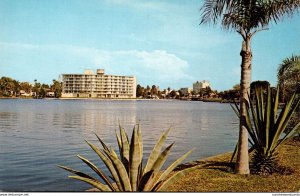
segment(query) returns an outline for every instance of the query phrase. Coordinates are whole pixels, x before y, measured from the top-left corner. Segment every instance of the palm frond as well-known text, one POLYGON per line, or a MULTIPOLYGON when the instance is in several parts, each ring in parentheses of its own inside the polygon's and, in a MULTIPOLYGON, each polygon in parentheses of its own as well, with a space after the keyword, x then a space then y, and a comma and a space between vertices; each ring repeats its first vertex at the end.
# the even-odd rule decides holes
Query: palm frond
POLYGON ((287 80, 291 78, 289 73, 292 72, 293 72, 294 69, 299 70, 300 70, 300 56, 294 55, 292 55, 292 56, 285 59, 282 62, 279 66, 277 70, 277 72, 278 84, 281 85, 287 80))
POLYGON ((239 31, 243 30, 246 34, 250 35, 251 31, 264 28, 269 25, 271 21, 277 22, 281 19, 286 15, 291 15, 299 10, 300 6, 299 0, 250 0, 252 1, 238 0, 235 1, 231 0, 205 0, 200 10, 201 12, 201 19, 200 24, 211 23, 216 25, 219 20, 221 23, 223 28, 227 29, 231 29, 239 31))
POLYGON ((200 9, 201 13, 202 11, 200 24, 211 23, 215 24, 218 22, 219 18, 221 18, 224 13, 225 12, 233 9, 233 6, 232 6, 235 1, 233 0, 206 0, 200 9))

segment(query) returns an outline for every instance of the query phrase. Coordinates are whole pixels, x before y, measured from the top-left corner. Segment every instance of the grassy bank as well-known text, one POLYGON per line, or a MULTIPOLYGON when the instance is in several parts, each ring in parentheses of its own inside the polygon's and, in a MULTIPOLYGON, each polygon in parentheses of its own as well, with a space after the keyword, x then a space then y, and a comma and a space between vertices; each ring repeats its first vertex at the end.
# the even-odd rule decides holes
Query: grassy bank
POLYGON ((279 148, 279 163, 286 168, 286 169, 283 175, 279 174, 275 174, 268 176, 251 175, 247 176, 239 175, 234 174, 229 164, 231 153, 227 153, 199 161, 196 161, 183 166, 180 169, 194 165, 198 165, 198 169, 175 182, 163 191, 178 192, 299 192, 300 190, 300 148, 300 143, 299 138, 290 141, 279 148))
MULTIPOLYGON (((177 180, 170 186, 163 190, 163 192, 300 192, 300 148, 300 137, 290 140, 279 148, 279 162, 285 169, 283 174, 275 174, 268 176, 261 176, 252 174, 247 176, 239 175, 233 173, 233 165, 230 165, 230 160, 232 153, 227 153, 201 160, 188 163, 177 168, 179 170, 193 166, 199 167, 194 171, 177 180)), ((87 191, 96 192, 99 191, 94 188, 87 191)))

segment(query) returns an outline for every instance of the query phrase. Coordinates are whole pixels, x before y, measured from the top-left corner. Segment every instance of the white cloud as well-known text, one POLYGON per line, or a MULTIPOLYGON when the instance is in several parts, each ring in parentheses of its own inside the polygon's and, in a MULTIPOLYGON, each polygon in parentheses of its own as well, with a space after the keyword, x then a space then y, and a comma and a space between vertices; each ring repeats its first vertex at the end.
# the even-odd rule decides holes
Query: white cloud
POLYGON ((24 65, 32 69, 36 66, 40 66, 40 64, 47 63, 43 66, 49 66, 49 72, 56 72, 60 74, 67 71, 73 73, 80 69, 89 69, 104 68, 108 74, 133 75, 137 76, 138 82, 144 85, 153 84, 164 86, 168 86, 182 80, 190 78, 186 73, 189 66, 188 62, 181 58, 164 50, 145 51, 131 50, 107 51, 94 48, 85 47, 70 45, 38 45, 15 43, 0 43, 1 50, 9 51, 10 55, 15 55, 17 59, 21 50, 23 54, 29 54, 22 57, 27 59, 22 62, 28 62, 32 64, 24 65), (40 59, 48 59, 47 62, 40 62, 40 59), (31 62, 31 58, 36 60, 31 62), (38 58, 34 56, 38 54, 38 58))
POLYGON ((170 71, 175 71, 178 69, 183 69, 187 67, 188 67, 188 63, 180 58, 173 54, 171 54, 164 50, 156 50, 151 52, 131 50, 132 51, 119 51, 111 53, 112 55, 117 56, 126 56, 133 59, 139 63, 140 63, 145 67, 149 69, 155 70, 159 70, 162 72, 167 73, 170 71), (166 69, 161 69, 164 68, 166 69))

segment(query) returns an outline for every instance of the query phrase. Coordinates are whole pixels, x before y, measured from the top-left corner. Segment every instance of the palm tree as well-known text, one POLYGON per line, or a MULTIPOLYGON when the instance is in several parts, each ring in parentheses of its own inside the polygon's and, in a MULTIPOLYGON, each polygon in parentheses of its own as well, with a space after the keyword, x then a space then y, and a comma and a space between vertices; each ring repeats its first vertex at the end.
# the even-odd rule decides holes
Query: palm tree
POLYGON ((282 102, 286 102, 285 101, 286 94, 290 96, 295 92, 296 90, 296 92, 300 90, 300 55, 298 56, 294 56, 294 55, 290 57, 283 60, 282 64, 280 64, 278 70, 277 74, 278 84, 280 86, 282 93, 282 102), (286 92, 286 91, 290 91, 290 92, 286 92), (291 91, 295 91, 293 92, 291 92, 291 91))
POLYGON ((291 15, 300 8, 300 0, 205 0, 201 9, 201 20, 200 24, 211 23, 216 24, 221 20, 221 26, 226 30, 234 30, 240 34, 243 38, 242 47, 240 54, 242 58, 241 66, 240 95, 240 127, 239 131, 238 154, 236 163, 235 172, 241 174, 249 174, 248 137, 245 118, 246 114, 246 104, 248 104, 248 94, 250 93, 251 71, 251 63, 252 59, 251 42, 252 37, 258 32, 263 30, 267 30, 268 24, 273 20, 276 24, 284 15, 291 15))

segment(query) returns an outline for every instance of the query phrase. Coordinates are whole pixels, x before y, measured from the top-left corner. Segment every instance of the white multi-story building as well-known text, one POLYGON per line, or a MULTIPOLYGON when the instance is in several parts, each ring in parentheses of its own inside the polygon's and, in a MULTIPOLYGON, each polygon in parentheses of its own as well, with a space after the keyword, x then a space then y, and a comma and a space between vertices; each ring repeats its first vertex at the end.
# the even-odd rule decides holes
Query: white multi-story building
POLYGON ((87 70, 82 74, 62 74, 61 79, 62 77, 62 97, 65 98, 136 98, 136 78, 133 76, 124 76, 104 75, 104 69, 97 69, 97 73, 95 75, 92 70, 87 70))
POLYGON ((193 90, 195 93, 199 93, 201 89, 205 88, 210 86, 210 85, 209 81, 204 80, 201 82, 197 81, 196 83, 193 83, 193 90))

